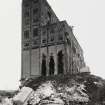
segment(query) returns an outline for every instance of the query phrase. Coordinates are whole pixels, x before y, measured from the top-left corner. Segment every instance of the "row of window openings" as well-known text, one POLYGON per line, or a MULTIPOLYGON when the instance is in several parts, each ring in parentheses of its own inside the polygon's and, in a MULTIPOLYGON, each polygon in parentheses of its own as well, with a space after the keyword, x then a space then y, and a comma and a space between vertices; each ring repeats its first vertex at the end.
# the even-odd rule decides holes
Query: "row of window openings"
MULTIPOLYGON (((29 25, 30 23, 30 19, 28 18, 27 17, 24 21, 25 26, 26 25, 29 25)), ((38 15, 37 17, 34 17, 33 19, 33 23, 38 23, 39 21, 38 15)))
MULTIPOLYGON (((28 3, 24 3, 25 8, 26 7, 29 7, 29 3, 27 2, 28 3)), ((39 0, 34 0, 33 3, 38 3, 39 0)))
MULTIPOLYGON (((33 9, 33 15, 37 15, 39 10, 40 9, 37 8, 33 9)), ((28 10, 26 11, 25 11, 24 15, 25 17, 29 17, 30 15, 30 11, 28 10)), ((51 14, 49 10, 47 13, 47 16, 51 19, 52 14, 51 14)))
MULTIPOLYGON (((25 47, 29 47, 29 43, 25 43, 24 45, 25 47)), ((48 40, 44 39, 43 38, 42 43, 46 43, 47 41, 48 40)), ((33 45, 37 45, 38 43, 38 41, 34 41, 33 44, 33 45)), ((50 39, 51 42, 55 41, 54 40, 54 37, 50 39)))
MULTIPOLYGON (((25 30, 27 31, 24 31, 24 39, 29 39, 29 30, 25 30)), ((33 32, 33 37, 39 36, 38 35, 38 29, 34 29, 33 32)), ((59 37, 59 40, 63 40, 63 36, 59 35, 58 39, 59 37)), ((50 41, 54 41, 54 36, 51 36, 50 41)), ((44 39, 43 43, 44 43, 46 39, 44 39)))
MULTIPOLYGON (((51 42, 54 42, 55 39, 53 35, 50 39, 51 42)), ((43 38, 42 43, 46 43, 47 41, 48 40, 44 39, 43 38)), ((57 37, 60 39, 58 40, 63 40, 63 37, 61 36, 57 37)))
MULTIPOLYGON (((46 43, 47 41, 48 40, 44 39, 43 38, 42 43, 46 43)), ((38 41, 34 41, 33 43, 34 45, 38 44, 38 41)), ((29 46, 29 43, 25 43, 24 46, 27 47, 29 46)), ((52 42, 52 41, 51 40, 51 42, 52 42)))
MULTIPOLYGON (((24 31, 24 39, 29 39, 29 34, 30 34, 29 30, 25 30, 27 31, 24 31)), ((39 36, 38 35, 38 29, 37 28, 33 30, 33 37, 39 36)))
MULTIPOLYGON (((30 43, 26 43, 25 42, 24 47, 29 47, 30 45, 30 43)), ((38 41, 33 41, 33 45, 37 45, 38 43, 38 41)))
MULTIPOLYGON (((58 74, 63 74, 64 72, 64 68, 63 59, 63 55, 62 51, 59 51, 57 56, 58 60, 57 58, 58 62, 58 66, 57 64, 58 68, 58 74)), ((41 75, 43 76, 47 76, 47 68, 46 61, 46 57, 43 53, 42 61, 41 70, 41 75)), ((49 67, 49 75, 54 75, 55 71, 55 64, 54 57, 52 56, 50 56, 49 67)))
MULTIPOLYGON (((35 23, 39 21, 38 14, 38 8, 37 8, 33 10, 34 20, 33 18, 33 23, 35 23)), ((25 19, 26 17, 25 24, 28 25, 29 25, 30 21, 29 19, 26 19, 30 17, 30 12, 28 11, 27 10, 24 14, 25 19)), ((50 20, 48 21, 51 21, 51 13, 48 11, 47 13, 50 20)))
MULTIPOLYGON (((25 18, 26 16, 26 18, 30 16, 30 11, 28 10, 29 11, 25 11, 24 16, 25 18)), ((33 10, 33 15, 37 15, 38 13, 38 8, 34 9, 33 10)))

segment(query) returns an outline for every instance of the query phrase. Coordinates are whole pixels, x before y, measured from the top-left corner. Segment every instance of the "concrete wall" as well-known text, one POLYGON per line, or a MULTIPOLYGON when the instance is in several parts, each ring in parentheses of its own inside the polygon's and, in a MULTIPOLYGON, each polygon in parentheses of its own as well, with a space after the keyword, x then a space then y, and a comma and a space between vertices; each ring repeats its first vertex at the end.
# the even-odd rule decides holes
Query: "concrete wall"
POLYGON ((33 49, 31 53, 31 76, 39 76, 40 75, 39 66, 40 66, 39 63, 40 63, 39 60, 39 56, 40 52, 39 54, 39 49, 33 49))
POLYGON ((53 56, 54 58, 55 66, 55 70, 54 74, 57 75, 58 73, 58 52, 62 51, 63 55, 64 73, 64 74, 69 73, 75 73, 80 72, 77 70, 85 66, 82 48, 81 48, 72 31, 72 28, 65 22, 67 21, 61 21, 61 23, 49 5, 46 0, 39 0, 35 2, 34 0, 27 0, 23 2, 22 11, 22 78, 33 76, 39 76, 41 75, 42 57, 43 53, 46 57, 47 75, 49 75, 49 66, 50 56, 53 56), (27 39, 24 38, 24 31, 27 31, 25 30, 29 30, 29 38, 27 39), (37 35, 33 37, 33 30, 34 28, 38 28, 38 33, 37 35), (67 41, 67 38, 66 34, 68 33, 69 40, 69 44, 67 41), (76 51, 74 52, 73 53, 73 49, 74 47, 76 51), (38 19, 36 22, 33 20, 38 19))
POLYGON ((23 51, 22 54, 22 78, 29 77, 30 75, 30 55, 29 51, 23 51))

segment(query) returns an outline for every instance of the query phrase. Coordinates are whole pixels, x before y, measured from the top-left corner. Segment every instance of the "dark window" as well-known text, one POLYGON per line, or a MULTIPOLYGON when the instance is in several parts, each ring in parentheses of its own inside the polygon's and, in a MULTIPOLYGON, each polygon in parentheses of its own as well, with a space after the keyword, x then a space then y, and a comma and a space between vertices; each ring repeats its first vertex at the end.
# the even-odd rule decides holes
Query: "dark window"
POLYGON ((80 57, 80 54, 77 54, 78 58, 80 57))
POLYGON ((76 53, 76 49, 73 45, 72 49, 74 54, 76 53))
POLYGON ((33 19, 33 23, 35 23, 39 21, 38 17, 37 17, 33 19))
POLYGON ((46 43, 46 39, 44 39, 43 38, 42 43, 46 43))
POLYGON ((47 13, 49 18, 51 19, 51 13, 48 11, 47 13))
POLYGON ((29 43, 25 43, 24 45, 25 47, 29 47, 29 43))
POLYGON ((65 32, 65 36, 68 36, 70 34, 67 32, 65 32))
POLYGON ((44 30, 43 33, 43 35, 46 35, 46 30, 44 30))
POLYGON ((53 33, 56 31, 52 28, 50 32, 53 33))
POLYGON ((34 3, 38 3, 38 0, 34 0, 34 3))
POLYGON ((51 37, 50 41, 54 41, 54 36, 51 36, 51 37))
POLYGON ((47 12, 48 18, 47 24, 50 24, 51 22, 51 13, 49 11, 47 12))
POLYGON ((59 35, 58 39, 61 40, 63 40, 63 36, 61 35, 59 35))
POLYGON ((33 43, 33 45, 36 45, 37 43, 36 39, 33 43))
POLYGON ((30 20, 31 19, 27 18, 25 20, 25 25, 29 25, 30 24, 30 20))
POLYGON ((24 39, 29 39, 29 30, 25 31, 24 32, 24 39))
POLYGON ((38 35, 38 29, 36 27, 33 31, 33 37, 39 36, 38 35))
POLYGON ((24 2, 24 6, 25 8, 29 7, 29 3, 28 2, 24 2))
POLYGON ((25 11, 24 15, 25 17, 29 17, 30 15, 29 11, 25 11))
POLYGON ((38 12, 38 8, 34 9, 33 10, 33 15, 36 15, 38 12))

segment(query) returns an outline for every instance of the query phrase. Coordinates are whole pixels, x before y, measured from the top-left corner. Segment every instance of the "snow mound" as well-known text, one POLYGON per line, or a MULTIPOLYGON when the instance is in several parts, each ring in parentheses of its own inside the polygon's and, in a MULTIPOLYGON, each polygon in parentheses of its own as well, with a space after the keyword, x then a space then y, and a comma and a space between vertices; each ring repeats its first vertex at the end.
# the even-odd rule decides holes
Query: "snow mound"
POLYGON ((57 88, 55 88, 53 84, 55 82, 51 81, 46 81, 48 82, 44 83, 40 86, 36 90, 33 95, 29 100, 30 104, 35 105, 39 103, 44 103, 49 104, 53 103, 54 104, 59 104, 61 105, 65 103, 65 99, 67 101, 74 101, 83 102, 87 102, 89 101, 89 97, 88 96, 84 91, 86 91, 84 87, 85 87, 84 85, 80 84, 77 85, 79 86, 74 86, 70 87, 66 86, 62 86, 57 88))

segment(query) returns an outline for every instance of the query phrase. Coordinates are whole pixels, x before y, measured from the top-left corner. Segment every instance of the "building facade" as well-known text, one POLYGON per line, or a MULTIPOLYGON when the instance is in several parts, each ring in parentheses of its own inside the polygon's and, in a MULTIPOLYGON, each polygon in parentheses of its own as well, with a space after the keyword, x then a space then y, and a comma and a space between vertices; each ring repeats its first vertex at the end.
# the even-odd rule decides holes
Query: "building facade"
POLYGON ((66 74, 68 73, 73 74, 78 73, 81 68, 85 67, 84 59, 83 55, 83 51, 75 37, 72 31, 72 27, 69 26, 66 21, 60 21, 46 0, 23 0, 22 5, 22 66, 21 79, 23 80, 27 78, 30 78, 42 76, 48 76, 53 75, 66 74))

